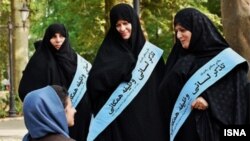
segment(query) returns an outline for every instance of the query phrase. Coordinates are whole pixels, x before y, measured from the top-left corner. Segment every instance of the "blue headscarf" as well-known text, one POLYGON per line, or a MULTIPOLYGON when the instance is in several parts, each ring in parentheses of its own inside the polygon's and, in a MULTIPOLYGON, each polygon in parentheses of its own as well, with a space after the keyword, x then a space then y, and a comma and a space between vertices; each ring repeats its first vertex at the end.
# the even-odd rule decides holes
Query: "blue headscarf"
POLYGON ((28 130, 28 133, 24 136, 23 141, 29 141, 29 138, 40 138, 50 133, 54 133, 63 135, 67 137, 69 137, 68 132, 68 128, 67 121, 63 105, 59 97, 54 89, 50 86, 46 86, 46 87, 32 91, 25 97, 23 104, 23 109, 24 119, 25 125, 28 130))

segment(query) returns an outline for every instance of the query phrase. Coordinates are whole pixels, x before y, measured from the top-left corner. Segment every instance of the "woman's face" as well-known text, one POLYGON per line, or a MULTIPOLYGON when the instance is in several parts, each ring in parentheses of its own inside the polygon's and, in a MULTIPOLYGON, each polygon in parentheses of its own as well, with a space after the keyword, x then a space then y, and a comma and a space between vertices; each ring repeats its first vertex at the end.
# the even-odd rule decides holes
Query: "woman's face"
POLYGON ((67 99, 67 106, 65 108, 65 112, 68 124, 69 127, 72 127, 74 124, 74 116, 76 112, 76 110, 72 105, 72 103, 69 97, 67 99))
POLYGON ((175 31, 177 39, 181 42, 182 46, 184 49, 188 49, 190 44, 192 33, 188 30, 183 27, 179 24, 178 23, 175 27, 175 31))
POLYGON ((65 37, 59 33, 55 33, 55 35, 50 39, 50 43, 58 50, 59 50, 65 40, 65 37))
POLYGON ((129 21, 122 20, 118 20, 116 24, 116 28, 119 33, 124 40, 127 40, 131 37, 132 27, 131 23, 127 22, 129 21))

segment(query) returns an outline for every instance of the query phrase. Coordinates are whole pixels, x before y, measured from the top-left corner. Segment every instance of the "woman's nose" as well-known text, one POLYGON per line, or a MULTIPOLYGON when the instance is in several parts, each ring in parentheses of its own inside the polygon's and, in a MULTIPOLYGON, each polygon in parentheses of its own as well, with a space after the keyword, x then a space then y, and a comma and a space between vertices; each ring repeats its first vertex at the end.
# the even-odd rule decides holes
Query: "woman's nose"
POLYGON ((177 36, 177 39, 180 39, 181 37, 181 33, 177 31, 176 35, 177 34, 176 38, 177 36))
POLYGON ((125 26, 123 25, 121 25, 121 29, 120 27, 121 31, 124 31, 125 30, 125 26))
POLYGON ((60 37, 56 37, 56 42, 60 42, 61 38, 60 37))

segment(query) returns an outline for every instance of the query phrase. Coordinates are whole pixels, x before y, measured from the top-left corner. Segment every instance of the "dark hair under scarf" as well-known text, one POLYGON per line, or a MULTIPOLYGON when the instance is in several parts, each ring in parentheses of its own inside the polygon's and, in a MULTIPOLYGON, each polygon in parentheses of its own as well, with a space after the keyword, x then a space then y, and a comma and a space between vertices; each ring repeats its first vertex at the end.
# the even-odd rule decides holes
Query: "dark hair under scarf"
POLYGON ((51 87, 55 90, 61 101, 63 105, 64 109, 66 108, 68 104, 69 104, 67 98, 68 100, 69 96, 67 89, 64 87, 62 87, 58 85, 51 85, 51 87))

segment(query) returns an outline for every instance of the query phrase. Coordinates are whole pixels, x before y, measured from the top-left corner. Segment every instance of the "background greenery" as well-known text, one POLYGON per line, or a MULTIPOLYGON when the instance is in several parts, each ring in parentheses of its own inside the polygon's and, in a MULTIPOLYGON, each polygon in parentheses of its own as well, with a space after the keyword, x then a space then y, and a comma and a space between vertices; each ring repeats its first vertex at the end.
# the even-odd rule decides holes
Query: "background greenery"
MULTIPOLYGON (((30 28, 29 35, 29 57, 32 55, 35 49, 33 45, 35 41, 42 39, 46 28, 52 23, 57 22, 63 23, 69 31, 71 44, 72 46, 78 53, 91 62, 94 60, 96 52, 104 38, 108 24, 109 19, 108 18, 109 10, 114 3, 122 1, 123 0, 44 0, 28 0, 27 2, 30 10, 29 23, 30 28)), ((220 0, 146 0, 140 0, 140 15, 143 27, 149 41, 155 44, 164 50, 164 58, 165 61, 174 42, 172 22, 175 14, 179 9, 186 7, 194 7, 204 12, 216 25, 221 32, 222 28, 220 12, 220 0)), ((7 29, 2 27, 0 30, 0 78, 1 82, 4 78, 8 78, 7 70, 8 66, 8 35, 7 29)), ((10 14, 10 0, 0 0, 0 25, 6 25, 10 14)), ((0 100, 0 105, 4 103, 4 100, 0 100)), ((128 2, 133 3, 133 0, 127 0, 128 2)), ((1 115, 1 108, 0 110, 0 117, 1 115)))

